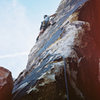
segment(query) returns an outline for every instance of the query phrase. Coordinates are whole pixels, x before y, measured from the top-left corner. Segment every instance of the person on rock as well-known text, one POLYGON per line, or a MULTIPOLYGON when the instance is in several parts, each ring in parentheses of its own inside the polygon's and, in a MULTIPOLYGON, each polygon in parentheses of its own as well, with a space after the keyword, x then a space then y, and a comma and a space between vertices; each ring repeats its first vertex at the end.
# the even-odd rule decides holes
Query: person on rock
POLYGON ((54 22, 53 24, 51 20, 50 22, 50 18, 52 18, 56 16, 57 14, 56 12, 55 14, 48 16, 49 15, 44 15, 44 19, 41 23, 40 30, 40 32, 36 40, 37 42, 40 36, 41 35, 42 35, 47 28, 49 26, 55 24, 54 22))

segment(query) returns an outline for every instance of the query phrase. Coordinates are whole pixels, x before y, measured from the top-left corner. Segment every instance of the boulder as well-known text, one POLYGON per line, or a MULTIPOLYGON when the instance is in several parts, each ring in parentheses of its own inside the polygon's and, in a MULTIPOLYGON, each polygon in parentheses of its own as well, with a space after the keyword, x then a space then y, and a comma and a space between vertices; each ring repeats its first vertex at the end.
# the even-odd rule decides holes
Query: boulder
POLYGON ((11 100, 12 96, 13 82, 12 76, 10 71, 2 67, 0 67, 0 100, 11 100))

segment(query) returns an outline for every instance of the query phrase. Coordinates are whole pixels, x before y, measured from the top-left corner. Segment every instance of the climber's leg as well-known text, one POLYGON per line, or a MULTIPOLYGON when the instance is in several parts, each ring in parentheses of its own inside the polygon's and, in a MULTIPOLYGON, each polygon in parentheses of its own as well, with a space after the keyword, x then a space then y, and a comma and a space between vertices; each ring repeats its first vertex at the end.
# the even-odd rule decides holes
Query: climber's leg
POLYGON ((45 29, 43 27, 40 31, 40 32, 36 40, 37 42, 38 40, 41 34, 42 35, 44 33, 45 29))

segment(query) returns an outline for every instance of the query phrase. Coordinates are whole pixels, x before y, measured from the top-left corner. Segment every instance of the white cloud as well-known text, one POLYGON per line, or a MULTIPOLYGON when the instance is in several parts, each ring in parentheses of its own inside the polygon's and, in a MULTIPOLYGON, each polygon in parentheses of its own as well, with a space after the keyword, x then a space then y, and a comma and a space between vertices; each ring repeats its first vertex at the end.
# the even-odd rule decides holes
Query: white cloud
POLYGON ((22 52, 13 54, 4 55, 0 56, 0 59, 10 58, 8 59, 13 58, 19 56, 23 56, 27 55, 27 57, 29 52, 27 50, 26 52, 22 52))

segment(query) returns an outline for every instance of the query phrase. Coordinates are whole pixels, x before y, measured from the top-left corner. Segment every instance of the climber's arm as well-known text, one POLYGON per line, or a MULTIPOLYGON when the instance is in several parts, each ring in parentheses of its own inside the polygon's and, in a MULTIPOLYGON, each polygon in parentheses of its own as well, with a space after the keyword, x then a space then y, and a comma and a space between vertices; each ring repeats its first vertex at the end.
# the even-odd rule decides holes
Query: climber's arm
POLYGON ((58 14, 56 13, 54 14, 49 16, 52 17, 54 17, 58 14))

